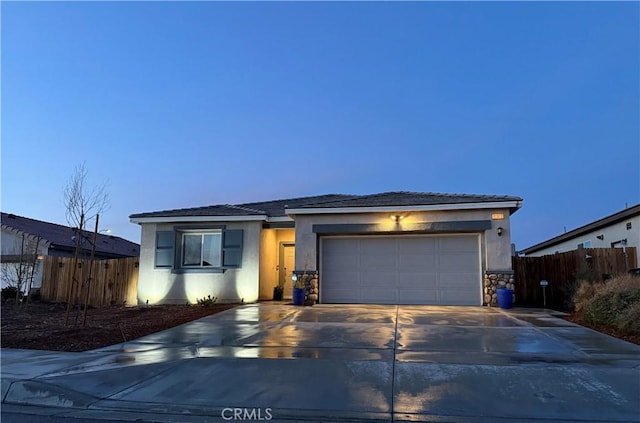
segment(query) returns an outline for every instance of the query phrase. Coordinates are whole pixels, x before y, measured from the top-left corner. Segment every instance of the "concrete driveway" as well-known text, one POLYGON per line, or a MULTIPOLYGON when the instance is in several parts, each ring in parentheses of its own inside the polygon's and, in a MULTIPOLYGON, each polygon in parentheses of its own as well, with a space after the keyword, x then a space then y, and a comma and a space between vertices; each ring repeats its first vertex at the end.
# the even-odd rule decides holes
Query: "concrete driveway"
POLYGON ((264 303, 240 307, 124 344, 84 353, 61 353, 2 349, 2 382, 3 408, 17 403, 49 407, 60 416, 154 420, 159 421, 228 421, 239 408, 245 421, 272 420, 344 421, 349 420, 473 422, 593 421, 612 422, 640 421, 640 347, 586 329, 539 310, 463 307, 319 305, 309 308, 264 303))

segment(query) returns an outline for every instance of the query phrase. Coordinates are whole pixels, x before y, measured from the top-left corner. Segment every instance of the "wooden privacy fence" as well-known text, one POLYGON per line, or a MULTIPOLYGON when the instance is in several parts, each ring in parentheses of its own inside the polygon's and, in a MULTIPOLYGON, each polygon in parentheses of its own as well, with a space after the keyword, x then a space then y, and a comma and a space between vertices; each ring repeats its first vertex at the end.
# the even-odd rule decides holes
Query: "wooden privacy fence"
MULTIPOLYGON (((139 257, 134 257, 104 260, 94 260, 89 288, 88 304, 95 307, 113 305, 123 305, 132 306, 137 305, 137 292, 139 257)), ((67 257, 44 256, 42 283, 40 292, 42 300, 54 302, 67 302, 67 298, 69 287, 72 281, 74 257, 67 257)), ((76 272, 76 280, 80 281, 88 279, 90 260, 78 260, 76 272)), ((85 291, 81 290, 80 304, 84 302, 85 291)), ((76 291, 80 284, 76 284, 76 291)))
POLYGON ((543 292, 539 282, 543 279, 549 281, 546 290, 546 304, 548 308, 561 309, 566 309, 579 280, 601 281, 610 276, 625 274, 631 269, 637 267, 637 252, 635 247, 623 248, 580 249, 568 252, 538 257, 513 257, 512 262, 516 280, 515 289, 516 301, 517 305, 543 306, 543 292))

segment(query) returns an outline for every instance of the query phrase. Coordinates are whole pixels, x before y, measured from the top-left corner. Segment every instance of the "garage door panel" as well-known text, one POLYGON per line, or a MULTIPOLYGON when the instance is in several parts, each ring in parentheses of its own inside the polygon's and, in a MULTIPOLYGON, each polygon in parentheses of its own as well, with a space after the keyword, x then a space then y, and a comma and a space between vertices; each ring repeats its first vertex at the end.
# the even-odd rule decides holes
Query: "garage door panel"
POLYGON ((321 301, 329 303, 415 304, 458 305, 481 305, 481 283, 478 235, 452 236, 408 236, 361 236, 346 238, 323 238, 320 279, 321 301))
POLYGON ((399 253, 404 254, 411 254, 418 253, 423 254, 436 253, 438 250, 438 238, 434 237, 429 238, 419 237, 411 237, 413 238, 408 238, 398 243, 398 249, 399 253))
POLYGON ((325 295, 329 298, 335 298, 330 302, 335 303, 360 303, 362 298, 358 295, 358 291, 345 289, 330 289, 326 292, 322 294, 325 295))
POLYGON ((358 241, 357 239, 347 239, 344 238, 340 239, 325 239, 325 246, 327 253, 332 254, 330 253, 340 254, 349 253, 357 249, 358 241))
POLYGON ((437 256, 431 252, 425 255, 413 253, 407 253, 400 255, 397 257, 400 267, 416 266, 422 269, 427 268, 434 268, 437 264, 437 256))
POLYGON ((437 304, 439 300, 438 299, 438 291, 435 289, 430 290, 424 289, 418 290, 402 290, 398 292, 399 302, 401 304, 437 304))
POLYGON ((398 271, 398 277, 397 286, 400 288, 414 288, 418 287, 427 288, 436 288, 438 284, 438 277, 437 273, 433 272, 428 273, 420 272, 398 271))
POLYGON ((446 253, 439 256, 438 266, 440 270, 452 270, 461 269, 461 268, 470 270, 479 271, 479 265, 477 252, 475 253, 462 253, 458 254, 446 253))
POLYGON ((473 283, 477 282, 478 276, 478 272, 460 271, 453 272, 445 272, 439 274, 439 281, 443 284, 448 285, 465 286, 469 286, 473 281, 473 283))
POLYGON ((362 285, 366 287, 367 286, 393 286, 395 290, 396 280, 396 273, 392 271, 387 269, 380 271, 376 271, 369 269, 361 273, 362 277, 362 285))
POLYGON ((478 247, 476 238, 464 237, 440 237, 439 240, 439 251, 444 252, 470 252, 477 253, 478 247))
POLYGON ((374 254, 387 253, 395 252, 395 243, 393 239, 381 238, 373 238, 369 240, 360 240, 358 247, 361 253, 366 254, 374 254))
POLYGON ((471 302, 477 301, 477 293, 473 293, 466 290, 439 290, 440 301, 445 304, 454 305, 467 305, 471 302))
POLYGON ((394 267, 396 264, 396 258, 394 254, 367 254, 361 256, 360 266, 364 268, 371 267, 394 267))
POLYGON ((461 306, 478 305, 476 299, 456 297, 443 297, 439 299, 440 305, 461 306))
POLYGON ((356 272, 335 272, 331 271, 324 275, 324 279, 331 281, 331 284, 325 284, 327 285, 331 285, 331 287, 348 286, 359 286, 360 273, 356 272))
POLYGON ((397 289, 384 289, 370 288, 363 291, 361 291, 360 300, 359 302, 363 302, 383 304, 397 304, 398 300, 397 295, 397 289))
POLYGON ((333 255, 324 259, 324 265, 329 269, 353 269, 359 266, 359 256, 355 255, 346 255, 341 256, 337 255, 333 255))

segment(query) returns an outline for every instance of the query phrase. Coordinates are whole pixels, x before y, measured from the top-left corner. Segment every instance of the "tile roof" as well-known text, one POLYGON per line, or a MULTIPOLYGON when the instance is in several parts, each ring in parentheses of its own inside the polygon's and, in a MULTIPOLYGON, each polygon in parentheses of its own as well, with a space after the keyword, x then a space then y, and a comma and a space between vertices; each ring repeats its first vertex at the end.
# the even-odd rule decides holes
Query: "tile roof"
POLYGON ((507 196, 464 194, 452 194, 411 192, 400 191, 396 192, 389 192, 367 195, 352 196, 348 198, 331 202, 326 202, 322 204, 308 204, 302 205, 298 208, 337 208, 360 207, 382 207, 450 204, 475 203, 492 202, 515 201, 522 201, 521 197, 507 196))
POLYGON ((279 200, 275 200, 263 202, 249 203, 243 204, 242 206, 254 208, 262 210, 264 214, 273 217, 286 216, 286 209, 301 207, 305 205, 318 205, 332 202, 345 200, 358 197, 355 195, 333 194, 326 195, 314 196, 279 200))
MULTIPOLYGON (((54 247, 61 247, 65 249, 71 249, 75 248, 75 242, 72 238, 77 233, 77 229, 66 226, 37 220, 2 212, 1 215, 1 227, 5 229, 17 231, 35 236, 39 236, 54 247)), ((139 256, 140 245, 119 237, 103 234, 98 234, 97 238, 96 253, 101 255, 110 256, 139 256)), ((85 237, 92 239, 93 233, 89 231, 84 231, 85 237)))
POLYGON ((210 205, 212 206, 207 206, 192 208, 185 208, 133 214, 129 218, 150 217, 172 217, 195 216, 241 216, 264 215, 264 211, 241 206, 227 205, 210 205))
POLYGON ((249 216, 262 215, 272 217, 279 217, 286 216, 286 209, 307 208, 332 208, 403 206, 471 203, 517 201, 522 201, 521 197, 507 196, 461 194, 423 193, 398 191, 367 195, 355 195, 333 194, 248 203, 237 205, 215 205, 193 208, 188 208, 133 214, 129 218, 205 216, 249 216))

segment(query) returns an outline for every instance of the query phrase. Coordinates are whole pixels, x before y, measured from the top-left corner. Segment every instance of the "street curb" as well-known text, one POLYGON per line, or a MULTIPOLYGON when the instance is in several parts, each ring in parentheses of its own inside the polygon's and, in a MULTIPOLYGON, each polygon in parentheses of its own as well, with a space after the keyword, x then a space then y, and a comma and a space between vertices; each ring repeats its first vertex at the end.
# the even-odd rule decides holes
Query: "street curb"
POLYGON ((2 403, 57 407, 64 408, 87 408, 99 399, 89 395, 50 384, 32 380, 16 381, 11 384, 5 397, 2 403))

